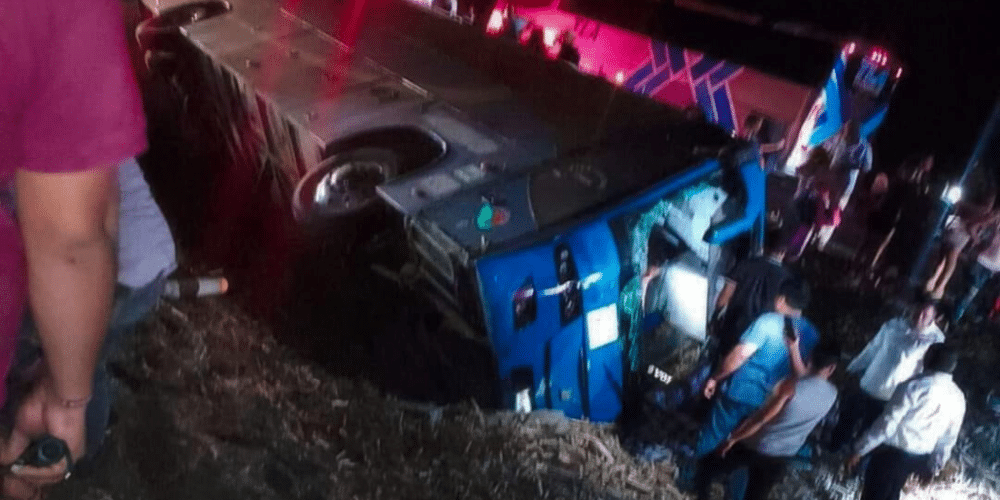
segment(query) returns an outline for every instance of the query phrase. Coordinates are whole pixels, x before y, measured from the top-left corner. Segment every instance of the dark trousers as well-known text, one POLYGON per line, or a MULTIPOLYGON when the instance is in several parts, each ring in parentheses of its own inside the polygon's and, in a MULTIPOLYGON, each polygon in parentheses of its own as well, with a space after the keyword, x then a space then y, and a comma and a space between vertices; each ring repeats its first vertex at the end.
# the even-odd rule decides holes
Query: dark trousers
POLYGON ((859 390, 846 396, 840 406, 840 416, 832 435, 832 447, 834 451, 839 451, 852 444, 860 435, 868 429, 881 414, 885 408, 886 402, 869 396, 864 390, 859 390))
POLYGON ((978 261, 973 263, 969 273, 969 288, 964 296, 956 305, 952 321, 957 322, 962 318, 974 301, 979 292, 995 273, 982 265, 978 261))
MULTIPOLYGON (((108 363, 118 356, 125 342, 131 335, 138 323, 142 322, 155 308, 163 291, 166 276, 162 274, 142 288, 133 289, 120 285, 116 288, 114 308, 95 369, 91 398, 86 410, 86 457, 70 457, 75 461, 85 458, 93 459, 103 444, 110 417, 111 409, 115 401, 115 384, 108 370, 108 363)), ((37 329, 31 317, 27 315, 23 322, 15 358, 6 381, 9 395, 7 403, 0 413, 0 425, 12 426, 20 400, 31 390, 33 369, 42 356, 41 346, 37 336, 37 329)))
POLYGON ((891 446, 883 445, 874 450, 870 455, 870 461, 865 474, 863 490, 861 500, 898 500, 902 489, 911 474, 919 472, 928 466, 929 454, 918 455, 912 454, 891 446))
POLYGON ((744 467, 748 468, 748 479, 744 500, 766 500, 773 486, 783 474, 787 463, 788 457, 773 457, 761 454, 740 444, 736 444, 723 458, 716 453, 710 453, 699 460, 697 473, 695 477, 695 484, 698 500, 708 500, 712 479, 718 475, 729 474, 744 467))

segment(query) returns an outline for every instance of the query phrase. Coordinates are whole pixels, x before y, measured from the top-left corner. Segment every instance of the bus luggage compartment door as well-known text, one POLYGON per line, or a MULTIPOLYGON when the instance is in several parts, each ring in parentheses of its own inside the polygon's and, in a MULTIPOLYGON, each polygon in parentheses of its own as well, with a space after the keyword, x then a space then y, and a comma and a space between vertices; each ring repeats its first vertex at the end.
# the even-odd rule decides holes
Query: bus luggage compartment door
POLYGON ((621 410, 622 350, 618 327, 618 294, 619 264, 610 229, 603 223, 597 223, 577 230, 555 242, 479 260, 478 267, 490 338, 495 350, 506 399, 511 405, 525 384, 519 381, 532 373, 531 398, 534 408, 561 409, 567 416, 588 418, 598 421, 612 421, 621 410))

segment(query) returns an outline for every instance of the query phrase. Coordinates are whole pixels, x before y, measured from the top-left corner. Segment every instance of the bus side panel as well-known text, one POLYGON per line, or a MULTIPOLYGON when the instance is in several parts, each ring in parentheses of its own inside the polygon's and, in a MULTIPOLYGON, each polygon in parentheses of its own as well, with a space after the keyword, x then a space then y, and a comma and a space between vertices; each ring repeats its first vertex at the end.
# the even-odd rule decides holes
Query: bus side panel
POLYGON ((534 406, 540 406, 539 401, 545 401, 547 386, 544 382, 545 366, 544 351, 551 332, 558 330, 558 302, 542 295, 537 291, 555 286, 556 279, 551 261, 551 252, 538 248, 510 255, 482 259, 476 263, 487 333, 495 353, 504 401, 508 407, 513 407, 513 394, 515 390, 513 376, 516 370, 530 370, 534 406), (535 289, 536 319, 519 329, 515 327, 513 304, 515 294, 527 282, 533 283, 535 289))
POLYGON ((565 327, 561 324, 559 300, 554 261, 554 245, 541 245, 499 255, 486 257, 477 262, 487 330, 497 358, 498 369, 506 404, 512 408, 517 374, 530 369, 533 407, 561 409, 570 417, 583 417, 579 371, 579 354, 584 343, 582 317, 570 322, 565 327), (513 296, 529 281, 534 285, 533 295, 537 305, 535 319, 521 328, 515 328, 513 296))
POLYGON ((595 421, 612 421, 619 415, 622 405, 623 367, 623 345, 619 335, 618 307, 620 266, 617 249, 610 228, 604 220, 575 231, 567 238, 579 268, 584 310, 584 322, 586 326, 584 351, 589 417, 595 421))
MULTIPOLYGON (((551 396, 548 402, 550 408, 564 411, 566 416, 573 418, 589 417, 583 381, 585 374, 584 355, 586 344, 584 336, 583 314, 553 333, 547 352, 550 359, 550 368, 547 381, 551 396)), ((558 321, 558 311, 555 317, 558 321)))

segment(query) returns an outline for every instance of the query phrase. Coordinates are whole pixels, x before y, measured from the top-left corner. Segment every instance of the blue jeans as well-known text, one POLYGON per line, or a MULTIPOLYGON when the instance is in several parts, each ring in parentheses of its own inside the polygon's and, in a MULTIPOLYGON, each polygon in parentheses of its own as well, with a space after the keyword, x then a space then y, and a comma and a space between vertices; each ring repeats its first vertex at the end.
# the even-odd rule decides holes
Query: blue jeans
POLYGON ((107 334, 105 338, 95 370, 91 401, 88 405, 86 418, 87 426, 87 458, 92 458, 102 446, 109 420, 111 408, 114 404, 116 392, 112 386, 113 382, 108 369, 109 362, 121 351, 124 340, 131 336, 135 329, 155 308, 163 292, 167 276, 161 273, 156 279, 141 288, 133 289, 119 285, 115 295, 115 302, 107 334))
MULTIPOLYGON (((712 453, 729 435, 741 422, 755 412, 761 405, 754 405, 736 401, 729 398, 724 394, 720 393, 716 397, 708 419, 699 434, 695 452, 695 456, 701 459, 712 453)), ((727 493, 731 499, 742 499, 748 480, 748 472, 744 469, 732 471, 726 485, 727 493)))
POLYGON ((743 420, 750 415, 757 409, 759 405, 751 405, 733 400, 720 393, 716 398, 711 410, 708 420, 702 428, 699 434, 695 452, 696 457, 700 458, 714 451, 739 424, 743 420))

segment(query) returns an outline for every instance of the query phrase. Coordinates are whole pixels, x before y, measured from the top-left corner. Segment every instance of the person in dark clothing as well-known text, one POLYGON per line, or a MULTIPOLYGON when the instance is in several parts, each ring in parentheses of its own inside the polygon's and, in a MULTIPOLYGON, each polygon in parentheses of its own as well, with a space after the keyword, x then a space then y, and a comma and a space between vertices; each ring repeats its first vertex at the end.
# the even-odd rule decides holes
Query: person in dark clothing
POLYGON ((764 130, 764 117, 756 113, 750 113, 744 121, 739 134, 740 138, 749 142, 755 153, 762 168, 767 171, 768 159, 771 154, 778 153, 784 149, 786 140, 782 138, 775 142, 766 143, 761 140, 764 130))
POLYGON ((876 279, 882 257, 889 242, 895 233, 897 225, 901 217, 904 200, 903 184, 899 181, 890 181, 888 176, 884 173, 879 173, 875 177, 863 204, 867 229, 864 243, 858 254, 857 268, 863 269, 869 278, 876 279))
POLYGON ((580 53, 575 44, 575 37, 572 31, 567 30, 562 33, 560 37, 560 49, 558 55, 558 59, 566 62, 574 67, 579 67, 580 59, 580 53))
POLYGON ((901 210, 896 227, 880 257, 880 262, 885 270, 895 269, 897 275, 904 275, 913 266, 924 239, 932 229, 933 211, 939 202, 933 193, 929 175, 933 168, 935 159, 933 155, 914 156, 905 162, 899 169, 899 180, 892 189, 899 191, 901 210))
POLYGON ((527 32, 529 33, 524 44, 529 53, 538 54, 536 55, 544 56, 547 50, 545 46, 542 27, 532 26, 525 27, 522 33, 527 32))
POLYGON ((809 154, 807 161, 798 168, 798 182, 795 193, 783 211, 783 239, 786 249, 786 259, 793 261, 801 257, 809 243, 814 237, 817 225, 838 214, 833 208, 832 201, 828 187, 831 181, 830 156, 823 148, 814 148, 809 154))
POLYGON ((809 373, 801 379, 792 376, 779 383, 764 406, 745 420, 719 447, 716 453, 708 454, 700 460, 695 481, 698 500, 707 500, 713 477, 747 467, 749 472, 744 499, 749 500, 765 500, 773 486, 783 475, 788 460, 797 454, 815 427, 829 412, 837 397, 837 389, 828 381, 835 369, 840 356, 839 349, 825 345, 813 354, 809 373))
POLYGON ((757 317, 766 312, 770 312, 782 285, 792 274, 783 264, 785 249, 777 232, 772 232, 767 236, 764 256, 748 258, 740 262, 726 275, 726 283, 716 302, 713 333, 717 341, 714 359, 723 358, 738 342, 740 337, 757 317))

